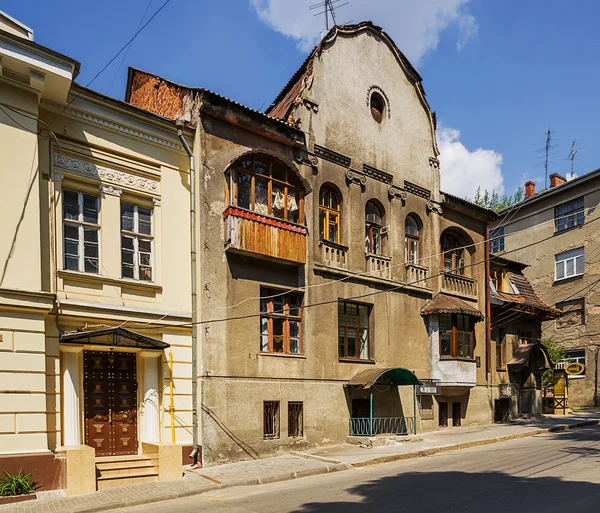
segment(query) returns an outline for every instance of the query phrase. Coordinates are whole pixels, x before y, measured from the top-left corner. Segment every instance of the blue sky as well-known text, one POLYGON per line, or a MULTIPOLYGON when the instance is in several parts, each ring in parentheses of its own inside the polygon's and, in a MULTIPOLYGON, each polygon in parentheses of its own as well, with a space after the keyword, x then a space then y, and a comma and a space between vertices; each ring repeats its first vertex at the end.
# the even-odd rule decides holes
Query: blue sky
MULTIPOLYGON (((527 179, 535 179, 539 187, 543 185, 543 168, 535 151, 550 127, 557 145, 549 171, 563 174, 571 170, 567 157, 572 137, 579 137, 576 173, 582 174, 598 167, 594 150, 599 141, 600 104, 597 91, 600 80, 600 41, 595 24, 600 17, 600 4, 591 0, 567 2, 556 0, 500 1, 478 0, 355 0, 338 11, 338 22, 371 20, 385 28, 421 73, 426 94, 442 128, 438 133, 442 155, 443 188, 470 197, 476 184, 512 191, 527 179)), ((323 18, 313 18, 307 7, 318 0, 172 0, 134 42, 119 71, 120 56, 90 87, 122 99, 129 64, 185 84, 206 87, 255 108, 266 107, 305 58, 324 24, 323 18)), ((0 9, 34 29, 36 41, 82 62, 79 83, 86 85, 135 32, 149 4, 147 19, 165 0, 87 1, 2 0, 0 9)))

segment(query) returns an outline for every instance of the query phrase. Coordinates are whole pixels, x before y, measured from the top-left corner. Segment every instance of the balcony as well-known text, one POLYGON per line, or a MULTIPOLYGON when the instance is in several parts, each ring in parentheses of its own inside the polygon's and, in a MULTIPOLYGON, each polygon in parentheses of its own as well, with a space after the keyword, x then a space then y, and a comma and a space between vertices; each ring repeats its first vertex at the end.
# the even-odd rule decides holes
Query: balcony
POLYGON ((443 275, 442 289, 448 292, 473 298, 477 298, 477 280, 460 275, 446 272, 443 275))
POLYGON ((418 287, 428 287, 427 279, 429 273, 429 269, 412 263, 406 263, 406 280, 407 284, 418 287))
POLYGON ((321 259, 321 263, 327 266, 342 269, 347 269, 347 255, 348 247, 327 241, 320 241, 321 259))
POLYGON ((236 207, 228 207, 224 213, 225 225, 225 251, 240 253, 263 258, 281 260, 303 265, 306 261, 306 245, 307 229, 303 226, 269 216, 262 215, 236 207))
POLYGON ((391 279, 391 258, 385 256, 368 253, 366 255, 367 267, 367 271, 370 276, 388 279, 391 279))
POLYGON ((442 387, 459 387, 470 388, 476 386, 476 360, 443 359, 434 354, 431 369, 431 378, 439 381, 442 387))

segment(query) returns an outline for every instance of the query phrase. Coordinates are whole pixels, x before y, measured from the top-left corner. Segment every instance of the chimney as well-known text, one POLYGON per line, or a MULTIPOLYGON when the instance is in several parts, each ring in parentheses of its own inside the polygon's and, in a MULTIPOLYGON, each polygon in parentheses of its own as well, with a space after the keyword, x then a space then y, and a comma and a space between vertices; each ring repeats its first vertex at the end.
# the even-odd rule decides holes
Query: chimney
POLYGON ((535 195, 535 182, 531 181, 529 181, 524 184, 525 186, 525 199, 527 199, 535 195))
POLYGON ((557 173, 554 173, 550 175, 550 188, 560 185, 566 182, 566 178, 562 176, 557 173))

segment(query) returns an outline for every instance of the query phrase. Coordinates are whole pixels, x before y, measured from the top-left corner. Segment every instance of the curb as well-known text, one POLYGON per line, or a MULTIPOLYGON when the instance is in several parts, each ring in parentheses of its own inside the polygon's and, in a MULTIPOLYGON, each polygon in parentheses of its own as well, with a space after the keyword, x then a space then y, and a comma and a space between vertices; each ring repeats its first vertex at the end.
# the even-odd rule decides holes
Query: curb
POLYGON ((165 494, 158 497, 144 497, 139 499, 114 501, 100 505, 88 506, 76 509, 67 510, 71 513, 98 513, 123 508, 136 506, 204 494, 204 493, 216 490, 241 486, 247 486, 292 480, 293 479, 369 466, 384 463, 428 456, 453 451, 494 444, 517 439, 530 437, 542 434, 565 431, 600 424, 600 419, 595 419, 574 424, 557 426, 511 435, 444 446, 408 453, 378 457, 353 464, 346 464, 335 460, 307 454, 292 452, 294 456, 307 459, 312 459, 328 464, 325 468, 310 469, 266 478, 252 478, 224 484, 217 484, 207 487, 165 494))

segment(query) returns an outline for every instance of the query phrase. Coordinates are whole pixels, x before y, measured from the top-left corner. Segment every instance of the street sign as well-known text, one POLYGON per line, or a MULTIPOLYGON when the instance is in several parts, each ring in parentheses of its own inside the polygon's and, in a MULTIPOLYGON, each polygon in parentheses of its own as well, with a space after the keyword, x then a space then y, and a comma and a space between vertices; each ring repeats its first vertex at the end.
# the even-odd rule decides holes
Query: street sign
POLYGON ((585 371, 585 365, 579 362, 571 362, 564 369, 567 375, 582 375, 585 371))
POLYGON ((416 386, 416 395, 441 395, 441 386, 438 380, 427 380, 421 379, 421 384, 416 386))

